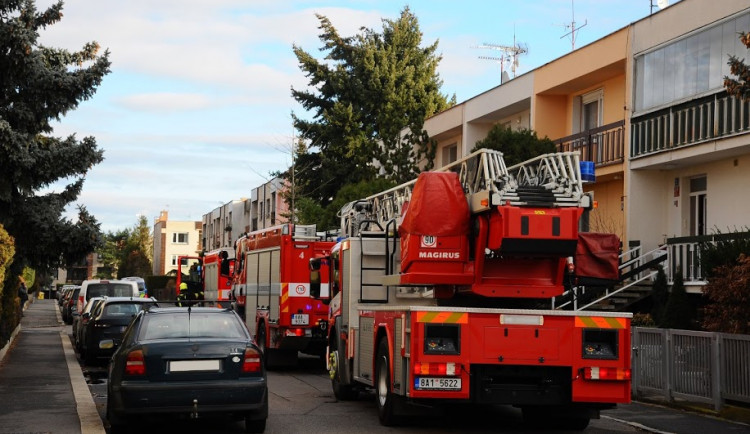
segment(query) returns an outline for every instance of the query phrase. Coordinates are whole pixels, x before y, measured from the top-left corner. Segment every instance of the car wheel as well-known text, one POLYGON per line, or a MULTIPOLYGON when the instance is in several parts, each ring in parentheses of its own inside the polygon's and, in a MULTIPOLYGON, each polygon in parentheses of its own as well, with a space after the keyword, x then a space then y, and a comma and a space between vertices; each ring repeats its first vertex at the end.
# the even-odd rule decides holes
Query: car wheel
POLYGON ((250 416, 246 416, 245 421, 245 433, 263 433, 266 427, 266 423, 267 419, 266 418, 262 419, 253 419, 252 420, 250 416))
POLYGON ((376 377, 375 382, 377 398, 378 416, 382 425, 391 426, 398 424, 397 415, 397 397, 391 392, 390 388, 391 380, 388 345, 386 339, 381 339, 378 349, 376 364, 376 377))

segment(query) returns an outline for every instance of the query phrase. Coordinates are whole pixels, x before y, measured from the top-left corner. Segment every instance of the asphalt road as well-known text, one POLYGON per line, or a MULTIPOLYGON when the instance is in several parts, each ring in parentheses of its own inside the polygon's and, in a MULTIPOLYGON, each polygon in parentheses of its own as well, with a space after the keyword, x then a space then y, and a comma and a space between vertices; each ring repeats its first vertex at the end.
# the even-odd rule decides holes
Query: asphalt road
MULTIPOLYGON (((363 394, 355 401, 337 402, 333 395, 329 378, 318 358, 302 358, 298 367, 272 371, 268 374, 270 407, 266 433, 323 433, 327 434, 344 433, 463 433, 516 433, 529 432, 529 428, 523 425, 520 411, 511 407, 501 406, 488 409, 474 409, 466 406, 456 408, 455 412, 433 417, 411 420, 398 427, 383 427, 378 420, 374 394, 363 394)), ((140 434, 151 433, 178 432, 187 434, 198 433, 242 433, 244 425, 236 421, 209 418, 194 420, 150 420, 133 428, 131 432, 140 434)), ((82 366, 99 414, 105 420, 106 392, 106 368, 82 366)), ((630 433, 642 431, 630 425, 604 417, 593 421, 585 433, 630 433)), ((555 431, 561 433, 577 431, 555 431)))

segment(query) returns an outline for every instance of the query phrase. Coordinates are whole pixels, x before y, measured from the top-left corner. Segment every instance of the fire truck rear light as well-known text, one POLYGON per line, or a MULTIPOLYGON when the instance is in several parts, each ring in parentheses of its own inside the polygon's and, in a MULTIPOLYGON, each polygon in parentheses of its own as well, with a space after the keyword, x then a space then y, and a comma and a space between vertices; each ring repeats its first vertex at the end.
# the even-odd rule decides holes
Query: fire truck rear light
POLYGON ((538 325, 540 326, 544 324, 544 317, 541 315, 514 315, 500 314, 500 324, 509 325, 538 325))
POLYGON ((460 365, 458 365, 459 369, 457 370, 456 363, 452 362, 445 363, 423 362, 416 362, 413 367, 413 375, 426 375, 449 376, 455 376, 460 370, 460 365))
POLYGON ((631 373, 630 369, 609 367, 587 367, 583 369, 583 377, 587 380, 631 380, 631 373))

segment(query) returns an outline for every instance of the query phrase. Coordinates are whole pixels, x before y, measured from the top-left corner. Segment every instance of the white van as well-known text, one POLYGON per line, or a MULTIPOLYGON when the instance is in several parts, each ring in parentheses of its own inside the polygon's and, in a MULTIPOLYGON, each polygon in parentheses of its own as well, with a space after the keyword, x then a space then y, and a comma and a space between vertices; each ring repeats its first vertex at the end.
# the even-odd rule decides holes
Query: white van
POLYGON ((140 296, 144 297, 148 297, 148 291, 146 287, 145 280, 140 277, 133 276, 129 277, 125 277, 121 279, 123 280, 134 281, 137 283, 139 288, 140 296))
POLYGON ((81 313, 85 305, 92 297, 112 296, 121 297, 139 297, 139 290, 137 282, 130 280, 102 280, 96 279, 94 280, 85 280, 81 285, 77 303, 77 311, 81 313))

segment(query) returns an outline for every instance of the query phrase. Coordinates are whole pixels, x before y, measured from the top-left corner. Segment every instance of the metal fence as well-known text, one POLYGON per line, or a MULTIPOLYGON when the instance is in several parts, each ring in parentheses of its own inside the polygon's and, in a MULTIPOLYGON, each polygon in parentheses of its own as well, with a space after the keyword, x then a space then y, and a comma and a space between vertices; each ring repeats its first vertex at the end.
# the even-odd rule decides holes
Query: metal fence
POLYGON ((750 404, 750 336, 668 329, 634 327, 632 336, 633 350, 632 389, 634 398, 656 394, 670 401, 676 398, 694 402, 710 404, 719 411, 728 400, 750 404))

